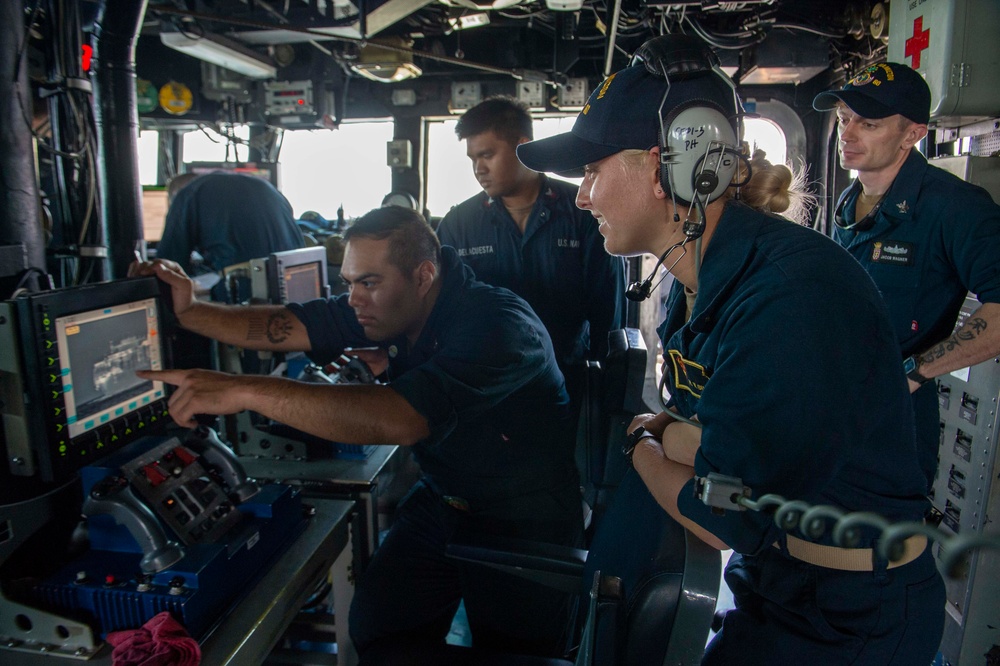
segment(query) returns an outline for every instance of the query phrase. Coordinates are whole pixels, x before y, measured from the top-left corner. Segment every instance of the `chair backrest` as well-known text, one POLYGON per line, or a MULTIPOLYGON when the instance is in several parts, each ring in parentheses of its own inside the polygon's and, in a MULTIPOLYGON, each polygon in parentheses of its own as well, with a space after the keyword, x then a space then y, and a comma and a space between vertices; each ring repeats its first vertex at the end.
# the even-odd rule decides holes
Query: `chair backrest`
POLYGON ((595 617, 588 618, 593 642, 591 663, 611 666, 645 666, 698 663, 704 650, 714 613, 721 572, 721 554, 705 544, 669 516, 656 502, 634 470, 629 470, 623 477, 611 503, 597 525, 586 563, 582 591, 585 599, 589 594, 596 572, 606 579, 613 577, 620 579, 620 599, 604 599, 596 605, 595 617))
MULTIPOLYGON (((634 470, 628 469, 609 507, 597 524, 591 546, 584 562, 575 549, 465 534, 448 545, 448 554, 457 560, 488 566, 565 591, 577 580, 581 596, 579 628, 575 634, 580 637, 575 666, 671 666, 700 663, 714 615, 721 574, 721 552, 705 544, 677 523, 658 505, 634 470), (593 588, 600 594, 590 597, 593 588)), ((440 646, 415 654, 408 651, 399 663, 414 664, 502 664, 506 666, 537 664, 568 666, 568 662, 511 655, 500 655, 454 646, 440 646)))
POLYGON ((591 362, 587 363, 581 408, 581 417, 578 432, 577 462, 581 472, 585 500, 595 513, 595 520, 599 518, 626 470, 626 462, 621 454, 621 446, 627 426, 635 414, 645 411, 642 398, 647 352, 640 330, 628 328, 609 332, 609 353, 603 363, 591 362))

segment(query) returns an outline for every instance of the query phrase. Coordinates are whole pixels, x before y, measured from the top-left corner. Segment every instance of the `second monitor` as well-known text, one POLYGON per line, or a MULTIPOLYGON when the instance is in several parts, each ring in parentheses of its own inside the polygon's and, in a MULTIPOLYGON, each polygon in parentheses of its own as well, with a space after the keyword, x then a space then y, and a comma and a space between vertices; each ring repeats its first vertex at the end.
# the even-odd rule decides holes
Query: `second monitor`
POLYGON ((286 304, 292 302, 303 302, 329 296, 329 283, 326 248, 322 247, 310 247, 273 253, 265 258, 251 260, 251 286, 254 299, 275 304, 286 304))

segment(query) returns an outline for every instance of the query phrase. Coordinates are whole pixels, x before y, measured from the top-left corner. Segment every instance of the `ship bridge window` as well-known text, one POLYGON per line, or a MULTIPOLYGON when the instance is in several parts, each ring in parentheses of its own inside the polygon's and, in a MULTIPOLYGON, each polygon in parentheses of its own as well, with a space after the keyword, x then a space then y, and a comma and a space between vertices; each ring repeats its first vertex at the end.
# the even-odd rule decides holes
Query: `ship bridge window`
MULTIPOLYGON (((481 187, 473 174, 471 164, 466 154, 465 142, 457 139, 455 132, 457 119, 429 119, 426 123, 427 164, 426 183, 426 206, 432 216, 441 218, 454 206, 481 191, 481 187)), ((576 115, 567 117, 553 117, 535 118, 533 127, 534 138, 539 139, 569 131, 576 119, 576 115)))
MULTIPOLYGON (((393 123, 388 120, 343 123, 337 131, 319 130, 289 130, 284 133, 280 150, 278 176, 279 188, 289 201, 297 217, 306 211, 316 211, 330 220, 336 219, 338 207, 343 206, 346 218, 357 217, 380 205, 383 198, 392 188, 392 173, 386 162, 385 146, 393 137, 393 123)), ((227 138, 210 129, 187 132, 183 137, 183 161, 188 162, 247 161, 248 147, 238 142, 227 147, 227 138)), ((138 144, 140 181, 141 185, 157 185, 158 131, 141 131, 138 144)), ((249 126, 241 125, 232 128, 236 138, 246 141, 249 137, 249 126)))
MULTIPOLYGON (((185 162, 247 161, 248 157, 248 148, 245 143, 236 143, 229 145, 225 137, 212 129, 205 129, 186 132, 183 136, 183 158, 185 162)), ((244 142, 249 139, 250 130, 248 125, 235 125, 230 129, 235 137, 244 142)))
POLYGON ((140 185, 157 185, 158 151, 160 132, 153 130, 144 130, 140 132, 137 147, 140 185))
POLYGON ((787 147, 784 133, 776 123, 766 118, 749 118, 744 121, 744 140, 749 144, 752 154, 754 150, 760 149, 766 153, 767 160, 773 164, 785 164, 787 157, 787 147))
POLYGON ((297 217, 306 211, 316 211, 329 220, 336 220, 338 209, 342 204, 346 219, 355 218, 381 205, 383 197, 392 190, 392 173, 386 159, 386 144, 393 139, 393 123, 389 120, 340 124, 339 130, 291 130, 284 133, 279 159, 279 174, 280 188, 291 204, 297 217))

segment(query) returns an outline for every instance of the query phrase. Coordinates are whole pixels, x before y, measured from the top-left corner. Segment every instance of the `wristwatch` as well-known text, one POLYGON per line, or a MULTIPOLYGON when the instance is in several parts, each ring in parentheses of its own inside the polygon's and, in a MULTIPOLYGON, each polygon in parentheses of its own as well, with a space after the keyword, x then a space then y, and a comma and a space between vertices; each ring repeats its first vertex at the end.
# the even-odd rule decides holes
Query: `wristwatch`
POLYGON ((919 372, 920 360, 917 355, 911 355, 903 361, 903 368, 907 378, 919 385, 923 385, 932 379, 923 375, 919 372))
POLYGON ((629 433, 622 446, 622 451, 631 466, 634 448, 642 439, 651 438, 659 440, 658 436, 641 426, 631 433, 629 433))

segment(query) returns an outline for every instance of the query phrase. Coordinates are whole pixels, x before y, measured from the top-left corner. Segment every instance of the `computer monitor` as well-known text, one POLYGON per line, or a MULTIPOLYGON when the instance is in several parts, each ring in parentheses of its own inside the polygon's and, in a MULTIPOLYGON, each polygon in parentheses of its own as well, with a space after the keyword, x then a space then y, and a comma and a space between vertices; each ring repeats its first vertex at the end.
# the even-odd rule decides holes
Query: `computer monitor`
POLYGON ((157 305, 153 297, 55 318, 54 324, 58 353, 61 363, 60 371, 69 437, 74 438, 114 418, 163 396, 163 384, 138 378, 134 371, 141 369, 163 369, 162 351, 158 342, 159 331, 157 305))
POLYGON ((12 475, 39 476, 44 482, 60 481, 83 467, 166 424, 166 391, 162 382, 141 379, 134 374, 137 369, 162 369, 169 366, 162 328, 164 308, 156 278, 142 278, 63 289, 19 298, 4 304, 17 322, 10 341, 21 357, 15 373, 3 380, 19 383, 25 396, 23 412, 16 418, 7 434, 8 458, 12 453, 24 461, 19 470, 12 467, 12 475))
POLYGON ((273 253, 266 258, 267 294, 267 301, 276 304, 286 304, 292 302, 302 302, 329 296, 327 255, 325 247, 310 247, 273 253))
POLYGON ((148 242, 157 242, 161 240, 165 225, 168 207, 168 193, 167 188, 144 186, 142 193, 142 213, 143 237, 148 242))

